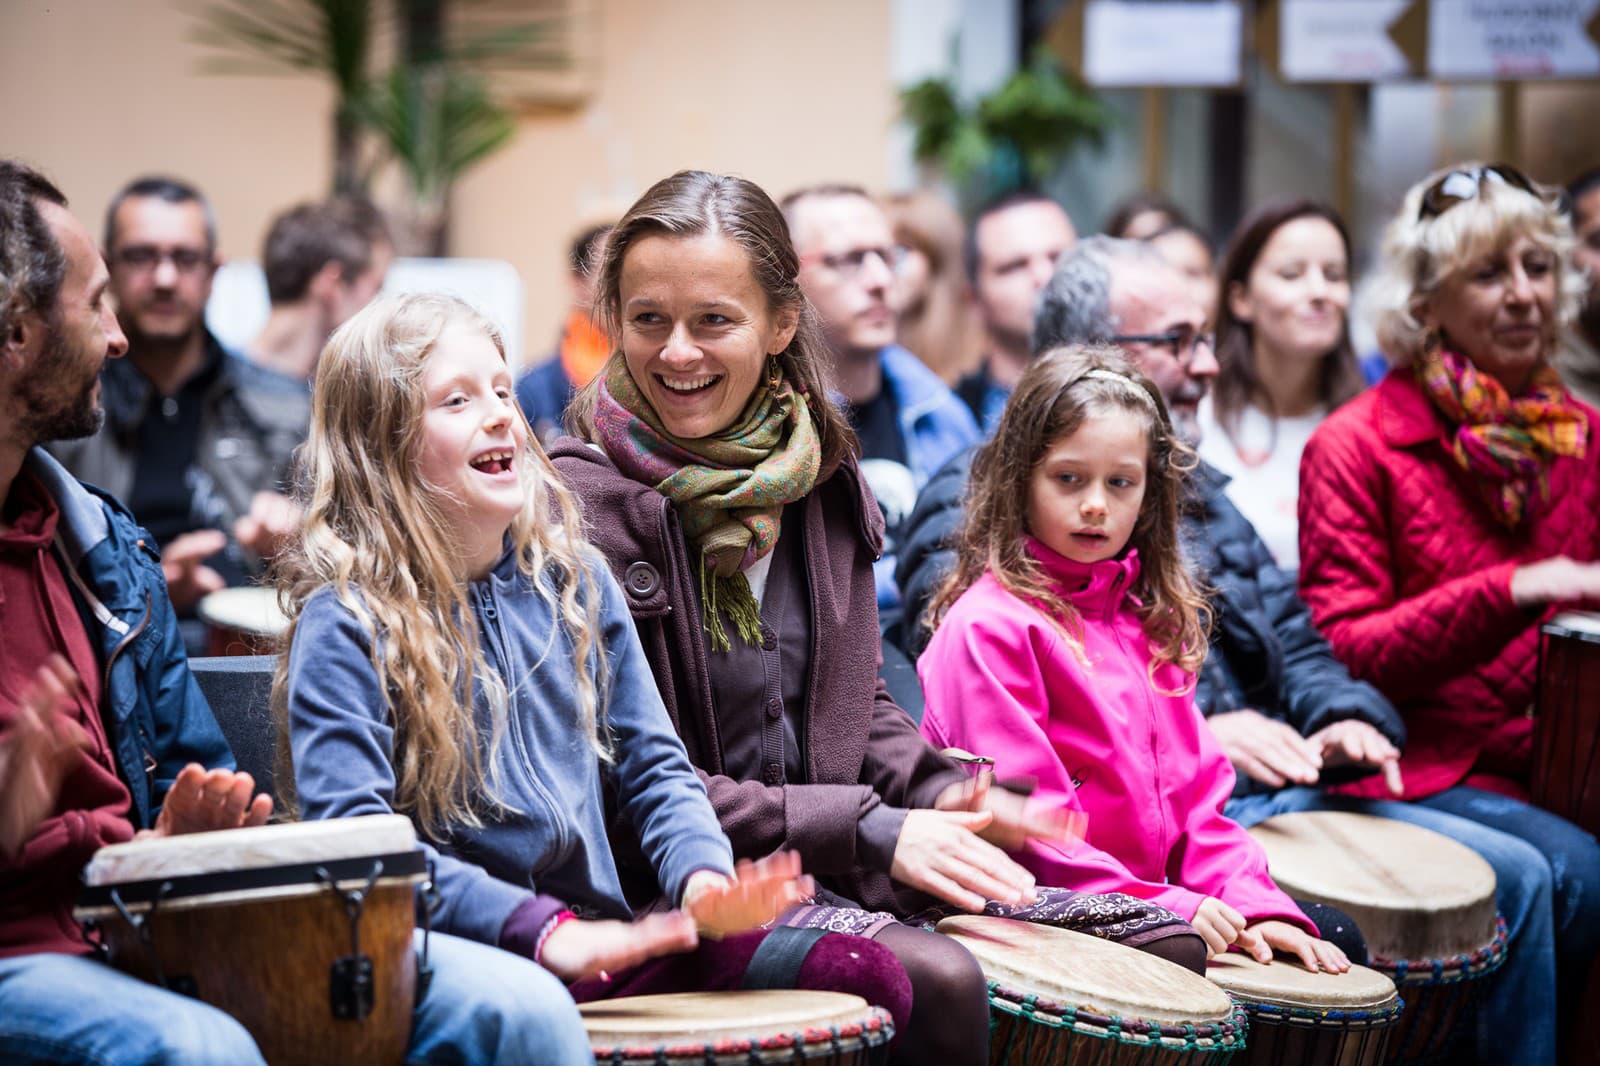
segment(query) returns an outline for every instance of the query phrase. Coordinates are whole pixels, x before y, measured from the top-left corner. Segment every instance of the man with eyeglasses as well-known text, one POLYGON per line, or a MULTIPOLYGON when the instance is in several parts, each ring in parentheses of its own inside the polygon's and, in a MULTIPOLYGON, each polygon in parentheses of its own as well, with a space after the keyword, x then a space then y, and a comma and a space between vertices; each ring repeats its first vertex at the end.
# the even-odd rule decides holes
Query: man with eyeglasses
MULTIPOLYGON (((1292 784, 1330 783, 1379 770, 1398 792, 1398 749, 1404 740, 1404 726, 1392 705, 1370 685, 1352 679, 1313 624, 1291 576, 1278 568, 1257 532, 1225 496, 1226 477, 1202 462, 1192 475, 1182 530, 1186 549, 1202 583, 1216 590, 1210 652, 1199 679, 1195 696, 1240 776, 1230 811, 1249 797, 1292 784)), ((1162 392, 1177 430, 1191 445, 1198 440, 1197 406, 1219 369, 1205 326, 1206 314, 1183 275, 1146 244, 1100 236, 1083 239, 1064 255, 1040 296, 1033 337, 1035 353, 1077 343, 1110 342, 1121 346, 1162 392)), ((898 576, 906 595, 908 653, 919 654, 928 636, 919 623, 933 592, 954 560, 954 546, 972 454, 969 450, 938 472, 923 492, 910 521, 898 576)))
POLYGON ((1073 245, 1077 235, 1072 221, 1057 202, 1039 193, 1025 190, 1009 193, 980 209, 968 229, 964 256, 970 296, 985 331, 981 365, 957 384, 955 391, 971 410, 986 435, 992 433, 1006 400, 1032 357, 1031 338, 1036 302, 1062 254, 1073 245))
POLYGON ((289 481, 292 454, 305 438, 309 421, 309 395, 305 384, 227 353, 204 324, 204 310, 218 262, 215 219, 208 203, 193 186, 168 178, 141 178, 120 190, 107 211, 104 246, 118 321, 129 342, 127 358, 107 363, 101 378, 106 418, 100 431, 88 439, 52 444, 51 450, 74 476, 121 498, 160 545, 163 569, 191 651, 202 648, 203 627, 192 619, 195 606, 205 594, 260 574, 263 560, 290 531, 296 512, 282 494, 289 481))
POLYGON ((900 598, 892 576, 899 530, 915 502, 917 491, 951 456, 981 439, 975 420, 953 392, 913 354, 895 343, 898 319, 889 299, 895 271, 904 253, 893 241, 891 224, 881 207, 860 187, 836 184, 815 186, 792 193, 781 202, 800 262, 799 283, 816 311, 834 360, 833 371, 838 396, 862 444, 862 473, 883 511, 887 528, 885 551, 875 569, 880 609, 892 613, 900 598))

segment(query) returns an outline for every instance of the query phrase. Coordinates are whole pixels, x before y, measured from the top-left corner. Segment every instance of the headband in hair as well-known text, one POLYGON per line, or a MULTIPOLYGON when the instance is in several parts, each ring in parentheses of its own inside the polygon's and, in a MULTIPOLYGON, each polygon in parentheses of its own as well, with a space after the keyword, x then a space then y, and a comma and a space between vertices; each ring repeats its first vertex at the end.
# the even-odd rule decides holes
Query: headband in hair
POLYGON ((1091 378, 1111 382, 1122 386, 1135 395, 1144 403, 1156 412, 1163 425, 1167 425, 1168 419, 1164 406, 1158 402, 1147 387, 1128 375, 1117 371, 1097 367, 1087 370, 1068 384, 1068 388, 1083 380, 1091 378))

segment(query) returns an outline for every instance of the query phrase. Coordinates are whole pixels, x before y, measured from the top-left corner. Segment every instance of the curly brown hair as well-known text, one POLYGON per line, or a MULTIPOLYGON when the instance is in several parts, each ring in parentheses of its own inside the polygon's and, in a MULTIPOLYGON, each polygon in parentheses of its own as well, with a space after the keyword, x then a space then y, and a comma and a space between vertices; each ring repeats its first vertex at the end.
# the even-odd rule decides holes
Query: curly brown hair
POLYGON ((1030 363, 1006 407, 993 438, 980 449, 974 460, 955 567, 935 595, 928 614, 930 628, 936 628, 955 601, 985 573, 992 573, 1001 586, 1022 600, 1035 604, 1080 649, 1084 636, 1077 610, 1056 592, 1040 564, 1026 549, 1030 480, 1052 444, 1076 432, 1090 415, 1113 410, 1141 420, 1148 445, 1147 488, 1130 541, 1142 560, 1132 606, 1151 645, 1151 676, 1160 664, 1169 662, 1195 675, 1207 653, 1208 608, 1202 592, 1190 574, 1179 545, 1179 514, 1185 474, 1195 467, 1195 455, 1175 434, 1159 391, 1118 348, 1102 345, 1076 345, 1049 350, 1030 363))

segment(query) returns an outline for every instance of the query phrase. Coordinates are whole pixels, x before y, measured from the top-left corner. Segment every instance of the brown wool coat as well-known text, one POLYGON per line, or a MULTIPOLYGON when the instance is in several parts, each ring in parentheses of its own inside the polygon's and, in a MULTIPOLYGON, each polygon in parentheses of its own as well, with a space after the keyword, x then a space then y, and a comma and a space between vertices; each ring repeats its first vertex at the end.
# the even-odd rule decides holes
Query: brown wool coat
MULTIPOLYGON (((894 889, 885 871, 866 869, 856 853, 856 823, 879 803, 904 808, 928 807, 943 788, 963 778, 963 771, 924 742, 908 715, 891 699, 878 675, 881 653, 872 565, 884 540, 882 518, 852 457, 820 480, 804 502, 804 546, 813 635, 805 727, 808 783, 777 785, 725 776, 694 589, 695 573, 675 509, 662 494, 621 474, 604 454, 569 436, 554 443, 550 453, 565 483, 581 498, 589 540, 605 555, 625 591, 644 648, 669 713, 705 785, 737 858, 755 858, 785 847, 800 852, 805 869, 829 889, 869 908, 906 914, 928 902, 921 894, 894 889)), ((628 847, 618 840, 619 864, 628 847)))

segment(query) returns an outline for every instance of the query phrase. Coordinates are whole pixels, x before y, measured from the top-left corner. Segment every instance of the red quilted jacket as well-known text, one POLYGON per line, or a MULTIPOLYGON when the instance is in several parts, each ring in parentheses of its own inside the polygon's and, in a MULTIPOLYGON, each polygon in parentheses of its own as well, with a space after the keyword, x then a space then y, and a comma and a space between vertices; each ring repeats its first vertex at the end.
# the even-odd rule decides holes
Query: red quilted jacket
MULTIPOLYGON (((1524 797, 1530 767, 1531 709, 1536 684, 1538 623, 1565 603, 1541 613, 1518 608, 1510 597, 1510 575, 1518 565, 1563 553, 1583 562, 1600 558, 1600 442, 1594 433, 1585 458, 1559 457, 1550 468, 1548 498, 1533 495, 1521 527, 1509 532, 1493 518, 1466 474, 1445 450, 1446 423, 1407 370, 1395 370, 1373 388, 1331 414, 1313 435, 1302 457, 1299 514, 1301 561, 1299 588, 1317 624, 1352 674, 1377 686, 1405 716, 1409 739, 1401 762, 1407 798, 1425 797, 1462 782, 1524 797)), ((1386 796, 1381 781, 1367 780, 1343 789, 1359 795, 1386 796)), ((1579 403, 1598 431, 1600 414, 1579 403)))

